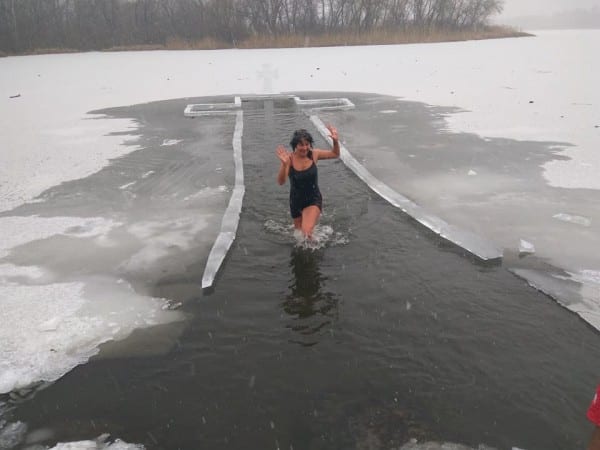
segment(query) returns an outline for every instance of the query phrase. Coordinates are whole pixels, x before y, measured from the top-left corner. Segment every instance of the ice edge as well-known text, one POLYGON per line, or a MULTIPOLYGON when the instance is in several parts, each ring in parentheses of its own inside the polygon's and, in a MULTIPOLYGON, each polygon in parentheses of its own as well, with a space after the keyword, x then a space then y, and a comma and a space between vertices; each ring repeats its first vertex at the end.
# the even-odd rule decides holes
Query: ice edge
MULTIPOLYGON (((202 289, 209 288, 213 285, 215 277, 229 249, 235 238, 240 216, 245 189, 244 183, 242 153, 242 145, 241 141, 243 132, 243 111, 239 110, 236 113, 236 119, 234 133, 232 143, 235 168, 235 181, 234 188, 222 220, 221 226, 221 230, 210 251, 202 279, 202 289)), ((236 97, 236 104, 239 102, 236 97)))
MULTIPOLYGON (((503 252, 487 240, 473 233, 449 224, 440 218, 432 214, 394 190, 375 177, 351 155, 344 145, 340 143, 340 157, 344 164, 348 167, 375 192, 391 204, 397 207, 427 228, 446 240, 466 250, 483 261, 502 259, 503 252)), ((307 113, 320 134, 331 144, 331 139, 325 125, 318 116, 307 113)))

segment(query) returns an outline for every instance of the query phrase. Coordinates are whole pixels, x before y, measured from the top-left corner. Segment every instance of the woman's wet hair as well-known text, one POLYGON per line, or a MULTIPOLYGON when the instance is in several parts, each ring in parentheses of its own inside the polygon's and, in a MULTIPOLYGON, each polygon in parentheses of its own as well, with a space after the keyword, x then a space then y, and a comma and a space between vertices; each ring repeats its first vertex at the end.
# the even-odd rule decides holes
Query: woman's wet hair
POLYGON ((311 134, 305 129, 299 129, 294 132, 291 140, 290 143, 291 148, 294 150, 300 141, 304 139, 309 143, 312 148, 314 141, 314 140, 311 134))

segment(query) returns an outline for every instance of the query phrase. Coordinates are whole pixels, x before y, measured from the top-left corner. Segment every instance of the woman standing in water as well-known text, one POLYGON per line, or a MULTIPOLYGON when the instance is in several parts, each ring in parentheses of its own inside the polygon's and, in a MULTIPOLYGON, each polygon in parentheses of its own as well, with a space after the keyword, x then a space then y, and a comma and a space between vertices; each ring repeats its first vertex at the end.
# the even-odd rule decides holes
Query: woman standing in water
POLYGON ((277 156, 281 163, 276 180, 282 186, 285 182, 286 178, 290 178, 290 209, 295 228, 301 231, 306 238, 312 239, 313 230, 319 219, 322 209, 322 196, 318 186, 317 161, 321 159, 328 159, 339 158, 340 150, 337 131, 332 125, 327 125, 333 144, 332 150, 313 149, 314 140, 310 133, 304 129, 296 130, 293 135, 290 144, 293 151, 288 153, 281 144, 276 151, 277 156))

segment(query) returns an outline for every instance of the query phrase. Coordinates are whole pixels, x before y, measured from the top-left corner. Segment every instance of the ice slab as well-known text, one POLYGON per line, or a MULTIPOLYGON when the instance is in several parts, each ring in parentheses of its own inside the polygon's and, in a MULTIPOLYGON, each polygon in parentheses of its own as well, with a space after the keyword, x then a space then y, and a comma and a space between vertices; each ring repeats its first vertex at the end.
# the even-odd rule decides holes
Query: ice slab
POLYGON ((508 269, 517 276, 523 279, 531 286, 547 295, 555 300, 561 305, 577 314, 595 328, 600 330, 600 305, 598 302, 598 295, 600 292, 600 277, 596 278, 599 272, 589 271, 583 271, 578 274, 558 275, 531 269, 508 269))
POLYGON ((519 253, 522 254, 531 254, 535 253, 535 248, 534 244, 523 239, 520 239, 519 244, 519 253))
POLYGON ((553 218, 560 220, 564 222, 570 223, 586 227, 589 227, 592 223, 590 219, 586 217, 564 213, 560 213, 553 215, 553 218))
MULTIPOLYGON (((24 203, 32 201, 45 190, 62 182, 91 175, 107 164, 111 159, 119 157, 139 149, 136 145, 125 145, 132 134, 125 137, 123 133, 137 127, 135 121, 128 119, 110 119, 100 115, 89 115, 83 119, 78 117, 68 124, 57 122, 55 128, 47 124, 64 120, 63 114, 51 111, 41 125, 37 123, 35 133, 23 132, 27 125, 21 125, 22 129, 10 130, 6 136, 19 141, 18 146, 11 142, 5 143, 0 171, 0 211, 7 211, 24 203), (72 156, 82 154, 86 156, 72 156)), ((10 127, 17 127, 8 114, 3 118, 3 122, 11 123, 10 127)))
POLYGON ((235 97, 233 103, 216 103, 194 104, 187 105, 184 111, 184 115, 187 117, 196 117, 212 115, 237 114, 241 107, 241 97, 235 97))
POLYGON ((100 217, 85 218, 75 217, 42 217, 34 216, 30 217, 12 216, 0 218, 0 227, 3 231, 0 235, 0 258, 6 256, 11 248, 15 247, 34 240, 44 239, 54 235, 61 234, 82 237, 88 237, 103 236, 115 227, 121 225, 121 223, 113 220, 100 217))
POLYGON ((188 217, 180 217, 174 220, 141 221, 133 224, 127 228, 128 235, 137 237, 143 246, 118 266, 120 270, 137 278, 151 279, 171 273, 175 273, 185 265, 185 260, 181 258, 180 252, 194 245, 194 242, 201 233, 208 228, 210 219, 201 213, 188 217))
MULTIPOLYGON (((481 444, 476 447, 472 447, 456 443, 444 442, 424 442, 420 443, 413 439, 401 447, 400 446, 400 450, 496 450, 495 448, 487 446, 488 445, 481 444)), ((514 448, 513 448, 513 450, 519 450, 514 448)))
POLYGON ((96 440, 76 441, 78 442, 59 443, 49 450, 143 450, 145 449, 144 445, 127 443, 119 439, 117 439, 112 442, 109 441, 109 435, 100 435, 96 440))
MULTIPOLYGON (((443 238, 466 250, 482 260, 487 261, 501 259, 503 255, 501 250, 487 240, 476 234, 447 223, 397 192, 375 177, 351 155, 344 145, 340 143, 340 157, 347 166, 374 191, 390 203, 400 209, 426 227, 443 238)), ((325 125, 317 115, 310 115, 310 119, 322 136, 331 144, 331 139, 325 125)))
POLYGON ((347 110, 355 108, 355 105, 347 98, 332 98, 310 99, 301 99, 300 97, 294 96, 294 100, 297 105, 301 107, 307 107, 315 111, 347 110))
MULTIPOLYGON (((45 429, 36 430, 29 432, 26 424, 20 421, 14 422, 8 422, 2 418, 2 411, 0 408, 0 449, 4 450, 19 448, 38 449, 47 449, 48 447, 40 443, 51 439, 53 434, 51 430, 45 429)), ((119 439, 110 439, 109 434, 104 434, 93 440, 86 440, 82 441, 58 443, 49 450, 141 450, 145 449, 144 445, 127 443, 119 439)))
POLYGON ((178 144, 183 141, 180 139, 164 139, 161 145, 162 146, 173 146, 178 144))
POLYGON ((202 282, 202 288, 204 289, 212 286, 217 273, 235 237, 239 221, 245 189, 244 182, 242 152, 243 118, 243 111, 238 111, 236 115, 236 120, 234 134, 232 143, 233 147, 233 155, 235 167, 235 185, 229 203, 222 220, 221 230, 209 254, 203 275, 202 282))
POLYGON ((344 110, 353 109, 355 106, 348 98, 342 97, 318 98, 314 99, 305 99, 293 94, 255 94, 251 95, 243 95, 240 97, 242 102, 272 100, 292 100, 298 106, 304 109, 309 109, 315 111, 321 110, 325 111, 330 110, 344 110))
POLYGON ((1 411, 2 404, 0 404, 0 449, 9 449, 16 448, 24 439, 28 427, 22 422, 16 422, 6 423, 2 418, 2 409, 1 411))
POLYGON ((35 278, 25 285, 27 273, 23 273, 23 268, 16 267, 8 275, 6 269, 0 276, 0 298, 0 314, 4 324, 0 329, 0 393, 5 393, 42 381, 54 381, 95 354, 102 343, 125 338, 135 329, 148 327, 181 319, 179 312, 165 310, 168 304, 165 300, 137 294, 127 282, 106 277, 81 278, 78 282, 49 283, 44 281, 37 285, 35 278))

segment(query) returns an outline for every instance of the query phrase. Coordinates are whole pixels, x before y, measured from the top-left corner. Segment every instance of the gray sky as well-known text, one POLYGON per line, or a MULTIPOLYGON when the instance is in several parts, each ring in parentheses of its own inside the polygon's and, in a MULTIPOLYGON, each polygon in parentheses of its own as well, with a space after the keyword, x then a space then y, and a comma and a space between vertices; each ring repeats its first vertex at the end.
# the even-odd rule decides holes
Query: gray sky
POLYGON ((546 15, 555 13, 566 10, 571 10, 581 8, 589 9, 595 6, 600 8, 600 0, 504 0, 504 10, 500 17, 513 17, 535 15, 546 15))

